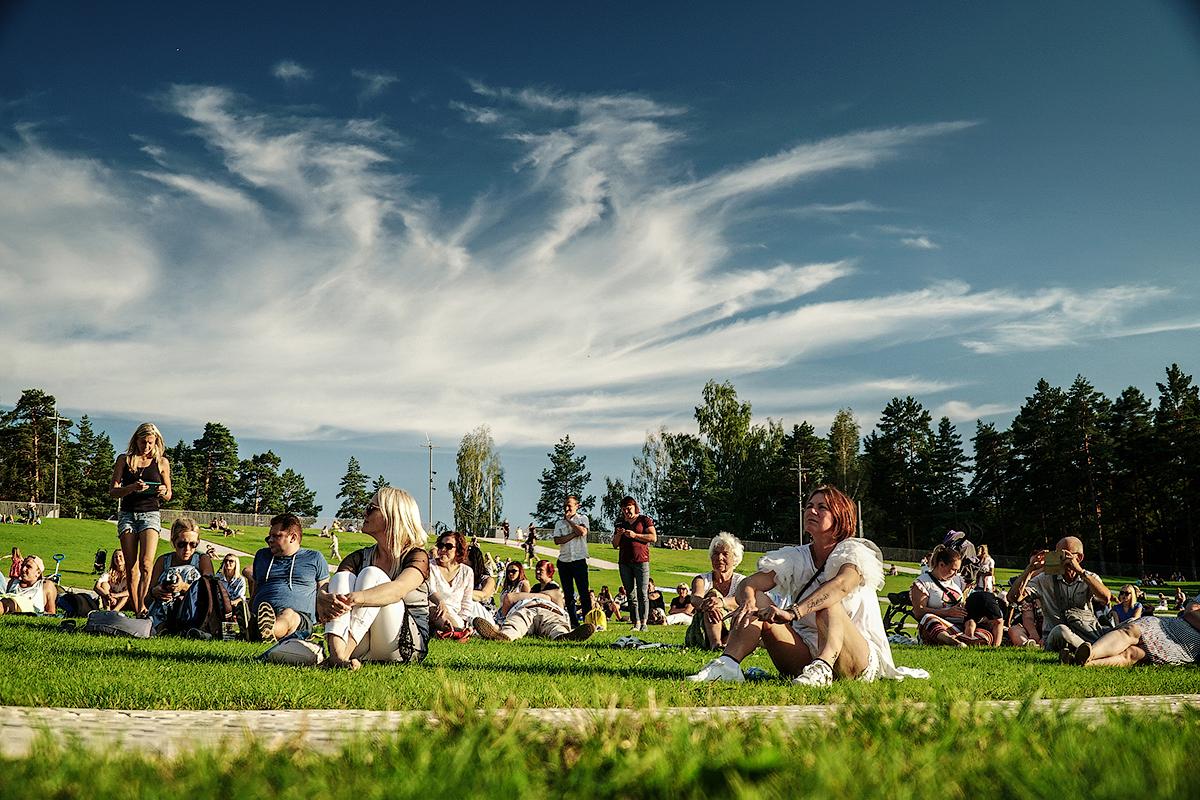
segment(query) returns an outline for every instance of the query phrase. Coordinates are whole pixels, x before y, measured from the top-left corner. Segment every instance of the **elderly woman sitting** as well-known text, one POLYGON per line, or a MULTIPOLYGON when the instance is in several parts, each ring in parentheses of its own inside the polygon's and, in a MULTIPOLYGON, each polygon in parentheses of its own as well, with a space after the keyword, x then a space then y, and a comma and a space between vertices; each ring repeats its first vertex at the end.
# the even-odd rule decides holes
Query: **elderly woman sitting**
POLYGON ((0 595, 0 615, 17 613, 30 614, 56 614, 57 588, 55 583, 44 578, 44 565, 42 559, 34 554, 26 557, 20 562, 20 571, 18 577, 10 579, 4 593, 0 595))
POLYGON ((836 678, 871 681, 877 678, 929 677, 924 671, 899 669, 893 663, 876 592, 883 586, 882 554, 872 542, 854 537, 857 520, 855 502, 833 486, 820 487, 812 493, 805 508, 804 527, 813 540, 810 545, 785 547, 761 557, 756 573, 741 581, 731 630, 723 654, 688 679, 694 681, 744 681, 739 662, 762 644, 781 674, 793 676, 800 685, 827 686, 836 678), (774 590, 793 604, 781 609, 767 594, 774 590))
POLYGON ((711 571, 693 577, 691 588, 691 598, 693 613, 684 641, 687 646, 718 650, 724 647, 728 639, 729 628, 726 622, 730 613, 738 607, 737 590, 744 576, 734 571, 744 557, 744 547, 738 539, 728 532, 719 532, 710 542, 708 550, 711 571))

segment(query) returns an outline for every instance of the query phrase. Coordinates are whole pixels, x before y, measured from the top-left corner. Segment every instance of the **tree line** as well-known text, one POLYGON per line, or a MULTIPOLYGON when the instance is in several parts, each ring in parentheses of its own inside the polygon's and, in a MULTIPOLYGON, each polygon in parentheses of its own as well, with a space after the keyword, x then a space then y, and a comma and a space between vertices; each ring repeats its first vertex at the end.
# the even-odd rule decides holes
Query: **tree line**
POLYGON ((895 397, 883 408, 876 425, 864 438, 852 408, 840 409, 825 437, 805 420, 786 429, 781 421, 752 422, 752 405, 739 399, 732 383, 707 382, 695 410, 696 432, 649 432, 627 479, 606 477, 601 515, 613 519, 620 496, 631 493, 669 536, 710 536, 723 529, 752 540, 799 541, 801 485, 837 484, 861 503, 866 534, 883 546, 929 549, 951 528, 966 531, 975 543, 989 543, 993 552, 1018 556, 1072 534, 1083 540, 1089 563, 1102 570, 1119 563, 1145 573, 1148 565, 1197 574, 1196 514, 1200 504, 1200 389, 1176 363, 1166 369, 1155 400, 1130 386, 1112 400, 1079 375, 1067 389, 1040 380, 1006 429, 977 420, 968 456, 961 434, 947 416, 938 420, 914 397, 895 397))
MULTIPOLYGON (((12 410, 0 414, 0 497, 46 504, 53 500, 56 428, 58 443, 58 501, 62 515, 105 518, 115 512, 116 501, 108 496, 117 449, 106 433, 96 431, 86 414, 77 421, 57 416, 55 397, 37 388, 23 391, 12 410)), ((318 515, 322 506, 315 504, 316 492, 309 489, 302 474, 289 467, 281 470, 283 460, 270 449, 241 460, 236 438, 224 424, 209 421, 200 437, 189 444, 181 439, 164 451, 171 464, 173 497, 166 507, 190 510, 274 514, 286 511, 306 516, 318 515)), ((123 453, 127 442, 117 444, 123 453)))

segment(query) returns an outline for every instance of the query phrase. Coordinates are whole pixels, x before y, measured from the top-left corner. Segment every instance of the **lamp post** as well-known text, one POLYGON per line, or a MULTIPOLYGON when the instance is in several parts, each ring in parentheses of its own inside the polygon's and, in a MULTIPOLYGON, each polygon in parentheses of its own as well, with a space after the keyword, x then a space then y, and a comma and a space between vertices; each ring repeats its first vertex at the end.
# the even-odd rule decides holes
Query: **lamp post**
POLYGON ((59 479, 60 428, 60 422, 70 422, 70 420, 60 417, 57 412, 57 405, 55 402, 54 411, 55 437, 55 458, 54 475, 53 498, 53 503, 57 509, 57 495, 59 479))

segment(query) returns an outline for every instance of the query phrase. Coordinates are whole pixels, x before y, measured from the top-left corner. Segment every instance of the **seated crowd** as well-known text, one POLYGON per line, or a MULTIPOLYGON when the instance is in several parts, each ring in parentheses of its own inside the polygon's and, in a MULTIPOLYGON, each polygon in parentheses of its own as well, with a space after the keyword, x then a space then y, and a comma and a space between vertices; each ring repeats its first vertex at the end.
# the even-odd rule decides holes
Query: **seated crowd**
MULTIPOLYGON (((811 493, 802 519, 810 544, 780 548, 761 557, 751 575, 737 572, 745 551, 739 539, 723 531, 708 543, 710 570, 677 584, 670 602, 649 578, 648 562, 625 558, 641 550, 622 549, 622 584, 614 596, 607 584, 597 593, 587 585, 587 517, 579 512, 577 498, 569 498, 553 536, 560 545, 559 561, 537 560, 531 584, 523 559, 498 560, 457 531, 440 532, 429 551, 416 500, 404 490, 381 487, 368 503, 360 530, 374 541, 342 558, 332 571, 322 552, 303 547, 303 521, 289 512, 272 518, 265 542, 244 572, 234 552, 218 559, 200 551, 200 532, 194 520, 177 518, 170 529, 171 550, 153 561, 144 615, 154 634, 181 633, 179 620, 196 620, 208 587, 219 587, 221 622, 236 623, 249 637, 301 655, 290 661, 354 670, 364 662, 421 662, 431 637, 460 641, 475 636, 507 644, 528 636, 554 641, 585 641, 608 623, 630 617, 636 632, 647 624, 684 625, 683 644, 720 653, 689 681, 742 681, 741 661, 761 645, 780 673, 803 685, 823 686, 839 679, 866 681, 928 676, 925 672, 895 665, 878 601, 886 573, 881 552, 871 541, 856 537, 856 505, 835 487, 824 486, 811 493), (317 625, 324 625, 324 648, 309 642, 317 625)), ((1189 600, 1178 587, 1173 598, 1178 617, 1157 617, 1155 603, 1131 583, 1113 594, 1096 574, 1084 568, 1083 542, 1068 535, 1050 551, 1037 551, 1004 591, 995 588, 993 561, 977 579, 963 580, 963 551, 953 544, 935 547, 907 594, 922 644, 955 647, 1038 646, 1072 665, 1195 664, 1200 653, 1200 596, 1189 600)), ((0 614, 55 614, 59 589, 39 557, 12 550, 8 584, 0 597, 0 614)), ((101 609, 111 612, 135 611, 126 554, 118 548, 93 587, 101 609)), ((645 545, 655 542, 654 523, 625 497, 619 529, 626 540, 645 545)))

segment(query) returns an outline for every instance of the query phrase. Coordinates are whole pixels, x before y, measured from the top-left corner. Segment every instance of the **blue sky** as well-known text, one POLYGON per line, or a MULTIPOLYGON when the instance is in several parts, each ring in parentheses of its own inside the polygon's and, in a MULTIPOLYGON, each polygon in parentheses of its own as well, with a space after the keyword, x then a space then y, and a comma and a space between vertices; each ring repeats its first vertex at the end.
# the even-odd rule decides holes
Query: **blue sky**
POLYGON ((67 413, 90 412, 121 444, 136 421, 155 419, 171 440, 196 438, 206 419, 227 423, 249 453, 271 447, 304 473, 329 511, 348 455, 424 498, 426 432, 440 445, 434 517, 446 521, 454 450, 464 432, 490 424, 508 469, 507 516, 525 523, 551 443, 569 432, 589 458, 598 492, 605 474, 624 477, 647 429, 692 429, 691 411, 707 378, 732 380, 760 419, 809 420, 823 432, 839 407, 853 407, 867 431, 890 396, 912 394, 970 436, 976 417, 1005 424, 1040 377, 1065 385, 1080 372, 1111 394, 1132 383, 1148 391, 1170 361, 1197 372, 1200 283, 1200 37, 1195 13, 1182 3, 983 4, 442 4, 437 8, 358 4, 351 11, 307 4, 8 4, 0 15, 0 405, 35 385, 55 394, 67 413))

